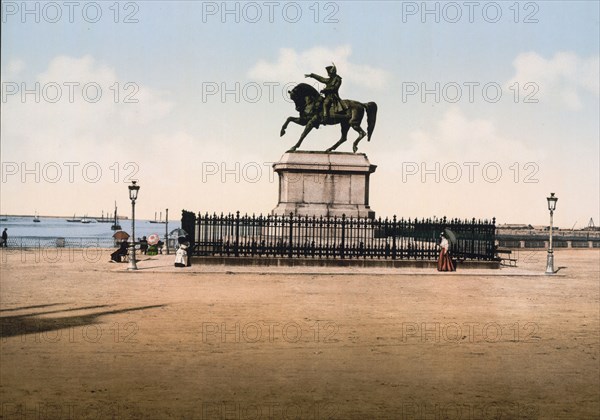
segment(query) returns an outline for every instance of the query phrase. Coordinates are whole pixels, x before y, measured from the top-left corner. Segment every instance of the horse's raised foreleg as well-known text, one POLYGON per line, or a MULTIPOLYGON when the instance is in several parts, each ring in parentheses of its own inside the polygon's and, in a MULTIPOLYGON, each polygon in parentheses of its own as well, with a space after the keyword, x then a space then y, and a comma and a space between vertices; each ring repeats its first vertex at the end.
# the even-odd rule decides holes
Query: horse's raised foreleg
POLYGON ((292 152, 294 151, 300 146, 304 139, 312 129, 315 125, 318 119, 319 118, 315 117, 310 120, 307 123, 305 128, 298 141, 293 147, 288 150, 288 152, 292 152))
POLYGON ((326 150, 326 152, 330 152, 334 150, 347 140, 347 134, 349 130, 350 126, 347 122, 342 122, 341 125, 341 137, 339 141, 337 142, 332 146, 326 150))
POLYGON ((286 130, 290 122, 293 122, 299 125, 305 125, 306 123, 302 118, 296 117, 288 117, 284 124, 283 125, 280 132, 280 136, 283 136, 286 132, 286 130))

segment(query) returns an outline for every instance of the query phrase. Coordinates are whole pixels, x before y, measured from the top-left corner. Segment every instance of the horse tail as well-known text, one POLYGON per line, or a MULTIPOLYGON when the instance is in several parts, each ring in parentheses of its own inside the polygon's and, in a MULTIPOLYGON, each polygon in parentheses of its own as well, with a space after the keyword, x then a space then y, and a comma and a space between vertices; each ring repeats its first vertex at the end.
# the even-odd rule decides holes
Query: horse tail
POLYGON ((367 122, 368 126, 367 127, 368 141, 370 141, 371 136, 374 130, 376 122, 377 110, 377 104, 373 102, 369 102, 362 105, 365 107, 367 114, 367 122))

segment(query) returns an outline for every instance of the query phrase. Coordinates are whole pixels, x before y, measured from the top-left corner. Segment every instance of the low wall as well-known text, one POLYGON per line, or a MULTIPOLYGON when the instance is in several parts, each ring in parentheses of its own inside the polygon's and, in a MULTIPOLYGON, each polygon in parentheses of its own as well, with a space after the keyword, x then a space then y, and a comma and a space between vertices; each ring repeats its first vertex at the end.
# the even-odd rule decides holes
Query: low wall
MULTIPOLYGON (((419 268, 436 269, 437 265, 437 261, 427 260, 412 260, 398 259, 394 260, 388 259, 326 259, 304 258, 287 258, 265 257, 256 258, 248 257, 241 257, 195 256, 192 259, 192 264, 229 265, 230 266, 263 266, 302 267, 310 266, 319 267, 342 267, 405 268, 419 268)), ((457 269, 499 269, 501 264, 497 261, 464 261, 457 264, 457 269)))

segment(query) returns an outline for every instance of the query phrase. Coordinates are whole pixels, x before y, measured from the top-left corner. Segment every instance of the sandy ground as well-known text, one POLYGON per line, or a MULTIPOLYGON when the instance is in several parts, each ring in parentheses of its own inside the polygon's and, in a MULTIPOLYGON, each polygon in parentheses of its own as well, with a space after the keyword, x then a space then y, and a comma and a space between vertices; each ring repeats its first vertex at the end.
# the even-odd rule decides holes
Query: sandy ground
POLYGON ((556 267, 563 267, 556 276, 543 276, 546 255, 542 252, 520 252, 518 268, 458 272, 450 275, 415 269, 268 268, 201 266, 179 269, 172 268, 173 256, 144 257, 137 272, 126 272, 126 264, 108 264, 108 254, 93 250, 30 252, 2 250, 0 291, 1 349, 0 395, 3 419, 106 419, 445 419, 584 419, 599 418, 600 406, 599 316, 600 250, 557 250, 556 267))

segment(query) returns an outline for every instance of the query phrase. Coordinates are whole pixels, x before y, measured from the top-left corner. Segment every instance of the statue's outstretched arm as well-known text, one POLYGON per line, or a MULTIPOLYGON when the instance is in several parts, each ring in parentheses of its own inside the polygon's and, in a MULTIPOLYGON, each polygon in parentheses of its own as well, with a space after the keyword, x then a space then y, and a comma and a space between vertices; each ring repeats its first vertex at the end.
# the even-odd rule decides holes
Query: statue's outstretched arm
POLYGON ((311 74, 305 74, 305 77, 308 77, 313 78, 322 83, 325 84, 329 81, 329 79, 315 74, 313 73, 309 73, 311 74))

